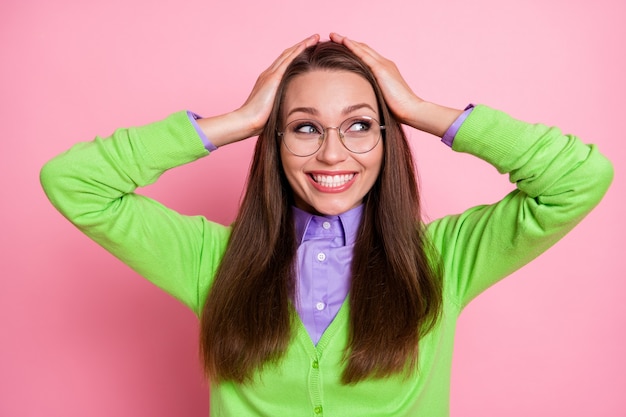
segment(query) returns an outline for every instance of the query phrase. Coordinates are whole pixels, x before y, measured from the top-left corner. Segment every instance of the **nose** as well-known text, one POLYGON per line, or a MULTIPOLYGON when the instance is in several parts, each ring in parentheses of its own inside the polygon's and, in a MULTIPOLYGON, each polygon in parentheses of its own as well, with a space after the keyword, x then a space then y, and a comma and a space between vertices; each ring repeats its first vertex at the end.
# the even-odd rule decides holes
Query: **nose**
POLYGON ((334 127, 329 127, 325 129, 325 137, 321 147, 316 154, 317 159, 321 162, 323 162, 329 165, 333 165, 346 159, 349 153, 343 144, 341 140, 339 129, 334 127))

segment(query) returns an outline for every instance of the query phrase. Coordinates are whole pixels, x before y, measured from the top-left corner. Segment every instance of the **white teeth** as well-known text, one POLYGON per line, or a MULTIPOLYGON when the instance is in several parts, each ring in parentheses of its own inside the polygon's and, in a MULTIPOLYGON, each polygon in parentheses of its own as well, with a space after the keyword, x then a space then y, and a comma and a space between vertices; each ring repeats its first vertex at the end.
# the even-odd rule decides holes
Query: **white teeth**
POLYGON ((321 175, 313 174, 312 176, 315 181, 319 184, 325 187, 333 188, 342 186, 348 182, 353 178, 355 174, 331 175, 321 175))

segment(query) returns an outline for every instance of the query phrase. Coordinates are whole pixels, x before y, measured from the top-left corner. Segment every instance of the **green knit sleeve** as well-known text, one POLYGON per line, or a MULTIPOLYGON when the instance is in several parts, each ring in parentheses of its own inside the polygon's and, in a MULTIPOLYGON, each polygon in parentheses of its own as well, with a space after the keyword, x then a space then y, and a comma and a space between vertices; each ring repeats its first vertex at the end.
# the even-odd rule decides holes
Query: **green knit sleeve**
POLYGON ((153 200, 135 193, 135 188, 153 183, 166 170, 195 160, 208 154, 185 112, 179 112, 161 121, 142 127, 118 130, 108 139, 97 138, 91 142, 80 143, 48 162, 41 170, 40 177, 43 188, 53 205, 69 220, 88 236, 143 276, 180 300, 198 314, 202 306, 209 285, 225 249, 230 231, 228 227, 209 222, 201 216, 183 216, 153 200))
POLYGON ((461 308, 489 286, 526 264, 553 245, 577 224, 598 204, 610 185, 613 175, 612 164, 592 145, 583 144, 577 137, 562 134, 559 129, 539 124, 529 124, 512 118, 503 113, 484 106, 479 106, 474 109, 457 134, 452 148, 456 151, 470 153, 492 164, 501 173, 506 173, 517 188, 496 204, 474 207, 459 215, 445 217, 430 224, 429 233, 435 246, 439 249, 444 266, 444 289, 461 308))

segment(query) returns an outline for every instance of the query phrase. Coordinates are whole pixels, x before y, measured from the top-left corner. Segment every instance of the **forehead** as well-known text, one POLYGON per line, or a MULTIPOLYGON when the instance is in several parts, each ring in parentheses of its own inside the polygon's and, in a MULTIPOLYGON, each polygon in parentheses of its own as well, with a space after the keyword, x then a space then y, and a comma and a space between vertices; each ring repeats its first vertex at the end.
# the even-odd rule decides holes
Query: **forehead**
MULTIPOLYGON (((329 117, 342 114, 350 107, 361 104, 367 104, 373 109, 378 109, 377 100, 373 88, 365 78, 353 72, 332 70, 315 70, 297 76, 290 80, 286 88, 282 105, 283 118, 287 116, 295 109, 308 109, 318 113, 320 117, 329 117)), ((372 113, 370 109, 366 114, 372 113)))

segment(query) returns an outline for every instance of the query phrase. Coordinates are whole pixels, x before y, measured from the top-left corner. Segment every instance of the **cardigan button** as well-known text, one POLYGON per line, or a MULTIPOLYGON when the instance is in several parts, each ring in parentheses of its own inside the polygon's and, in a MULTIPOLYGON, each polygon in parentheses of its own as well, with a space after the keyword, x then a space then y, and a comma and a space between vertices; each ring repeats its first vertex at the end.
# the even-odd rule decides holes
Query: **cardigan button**
POLYGON ((316 360, 315 359, 312 363, 312 368, 314 369, 318 369, 319 367, 319 362, 316 360))
POLYGON ((322 412, 322 407, 320 406, 316 406, 314 409, 314 413, 317 414, 321 414, 322 412))

